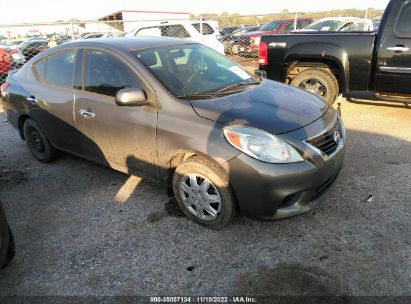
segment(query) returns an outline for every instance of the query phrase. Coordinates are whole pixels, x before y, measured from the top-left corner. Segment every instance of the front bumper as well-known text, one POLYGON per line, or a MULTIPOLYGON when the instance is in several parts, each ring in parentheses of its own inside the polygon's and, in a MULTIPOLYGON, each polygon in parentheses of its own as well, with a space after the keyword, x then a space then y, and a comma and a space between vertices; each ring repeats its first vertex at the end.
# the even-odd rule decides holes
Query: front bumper
POLYGON ((305 213, 311 210, 324 198, 335 182, 342 168, 345 155, 345 141, 338 150, 331 158, 325 159, 308 148, 304 162, 287 164, 275 164, 263 163, 244 154, 241 154, 229 161, 228 166, 229 176, 230 182, 236 196, 242 214, 254 218, 272 220, 285 218, 305 213))

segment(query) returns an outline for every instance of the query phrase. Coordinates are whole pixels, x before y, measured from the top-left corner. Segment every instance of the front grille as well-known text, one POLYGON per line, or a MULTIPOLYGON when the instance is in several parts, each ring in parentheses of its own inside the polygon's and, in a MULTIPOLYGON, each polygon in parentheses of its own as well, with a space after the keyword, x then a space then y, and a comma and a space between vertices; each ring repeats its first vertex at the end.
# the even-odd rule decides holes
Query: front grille
POLYGON ((325 155, 330 156, 334 153, 343 142, 344 140, 343 136, 343 132, 340 121, 341 120, 337 119, 333 126, 325 132, 319 135, 306 140, 307 143, 324 153, 325 155))

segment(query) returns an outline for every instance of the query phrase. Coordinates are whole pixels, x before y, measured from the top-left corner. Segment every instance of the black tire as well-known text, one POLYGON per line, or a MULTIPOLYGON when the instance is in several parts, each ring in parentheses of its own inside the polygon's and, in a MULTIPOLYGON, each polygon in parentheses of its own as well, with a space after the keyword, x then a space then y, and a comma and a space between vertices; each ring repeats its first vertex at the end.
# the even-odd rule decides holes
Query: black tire
POLYGON ((300 73, 292 79, 291 84, 292 86, 300 88, 312 93, 313 93, 326 101, 331 105, 334 103, 339 92, 338 82, 334 75, 328 71, 323 69, 315 68, 310 68, 300 73))
POLYGON ((30 119, 27 119, 24 123, 23 129, 26 142, 29 149, 34 158, 42 162, 46 163, 50 162, 54 160, 59 156, 59 152, 53 147, 48 139, 37 123, 30 119))
MULTIPOLYGON (((229 223, 237 214, 237 207, 235 199, 227 178, 223 171, 211 162, 201 157, 195 156, 185 161, 184 163, 177 167, 174 173, 172 182, 174 194, 179 205, 187 217, 207 227, 214 229, 220 229, 229 223), (181 195, 180 185, 189 174, 197 174, 205 177, 211 182, 218 192, 221 203, 221 210, 219 211, 214 219, 204 220, 193 214, 186 205, 181 195)), ((201 211, 206 213, 208 212, 203 210, 201 211)))

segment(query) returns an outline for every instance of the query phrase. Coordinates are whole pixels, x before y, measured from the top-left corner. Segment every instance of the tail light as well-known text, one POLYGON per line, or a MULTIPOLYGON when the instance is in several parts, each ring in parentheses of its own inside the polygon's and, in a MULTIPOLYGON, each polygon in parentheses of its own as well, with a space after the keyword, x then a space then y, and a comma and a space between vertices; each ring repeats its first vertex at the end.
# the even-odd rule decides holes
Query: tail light
POLYGON ((5 82, 0 86, 0 90, 2 94, 10 85, 10 84, 9 82, 5 82))
POLYGON ((258 61, 260 65, 267 65, 268 63, 268 54, 267 45, 265 42, 261 42, 260 40, 258 51, 258 61))

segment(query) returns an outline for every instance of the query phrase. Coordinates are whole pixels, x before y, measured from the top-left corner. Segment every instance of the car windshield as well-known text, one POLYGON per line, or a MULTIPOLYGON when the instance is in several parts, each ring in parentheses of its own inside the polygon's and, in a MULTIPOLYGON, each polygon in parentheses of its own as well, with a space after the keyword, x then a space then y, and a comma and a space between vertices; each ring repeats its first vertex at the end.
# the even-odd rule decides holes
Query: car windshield
POLYGON ((262 31, 274 31, 278 30, 283 23, 285 21, 279 20, 275 21, 272 21, 264 25, 259 29, 262 31))
MULTIPOLYGON (((255 84, 255 78, 232 61, 219 53, 207 47, 200 44, 185 44, 183 45, 178 45, 135 51, 136 57, 162 82, 164 86, 176 96, 180 97, 185 96, 216 94, 225 88, 241 86, 242 89, 246 89, 248 84, 255 84)), ((239 91, 237 87, 236 90, 229 91, 234 93, 239 91)))
POLYGON ((326 20, 322 21, 319 21, 312 24, 304 28, 304 29, 320 31, 337 31, 342 24, 343 26, 344 22, 343 21, 331 20, 326 20))

